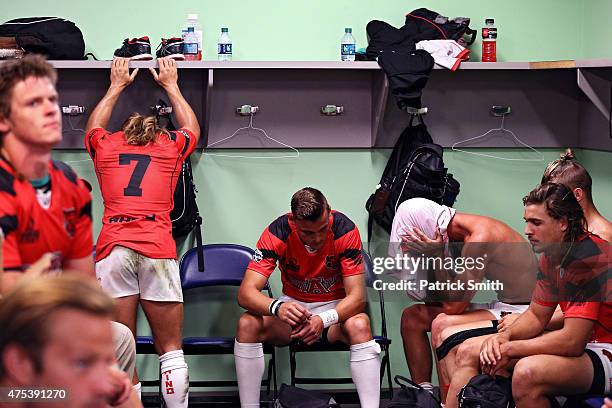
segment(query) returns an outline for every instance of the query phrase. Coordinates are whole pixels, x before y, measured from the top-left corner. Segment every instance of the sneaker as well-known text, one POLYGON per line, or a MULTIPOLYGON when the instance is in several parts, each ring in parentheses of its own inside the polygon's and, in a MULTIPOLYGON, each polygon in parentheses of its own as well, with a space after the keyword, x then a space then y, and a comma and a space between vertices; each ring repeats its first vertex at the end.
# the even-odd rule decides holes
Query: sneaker
POLYGON ((146 36, 143 37, 130 39, 125 39, 121 48, 115 50, 114 56, 119 57, 128 58, 132 60, 149 60, 153 59, 151 52, 151 47, 149 38, 146 36))
POLYGON ((183 39, 174 37, 167 39, 162 38, 161 42, 157 48, 156 55, 157 58, 167 57, 176 60, 184 60, 185 58, 183 52, 183 39))

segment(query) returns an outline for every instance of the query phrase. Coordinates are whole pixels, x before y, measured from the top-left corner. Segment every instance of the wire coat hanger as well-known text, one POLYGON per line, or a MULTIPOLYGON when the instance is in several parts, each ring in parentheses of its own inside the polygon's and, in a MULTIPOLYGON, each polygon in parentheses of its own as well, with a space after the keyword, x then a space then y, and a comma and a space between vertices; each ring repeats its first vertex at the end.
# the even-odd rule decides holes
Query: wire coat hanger
POLYGON ((533 147, 528 145, 517 137, 514 132, 504 127, 505 117, 510 113, 510 109, 508 106, 505 112, 498 113, 495 111, 502 107, 493 107, 491 112, 492 112, 494 116, 501 116, 501 126, 497 128, 493 128, 480 135, 473 137, 454 143, 451 148, 453 151, 491 158, 509 161, 518 161, 535 162, 544 161, 544 157, 542 153, 533 147), (502 157, 488 154, 465 150, 457 148, 458 145, 462 144, 483 138, 494 132, 500 132, 510 134, 516 142, 532 151, 538 155, 538 158, 529 158, 525 159, 521 158, 514 158, 502 157))
POLYGON ((217 153, 210 153, 205 150, 204 154, 211 156, 234 158, 261 159, 270 159, 293 158, 299 158, 300 153, 297 149, 268 135, 265 130, 253 126, 253 111, 249 115, 249 123, 247 126, 238 128, 233 134, 229 136, 214 142, 208 145, 207 148, 217 145, 231 139, 243 130, 254 130, 262 133, 267 138, 280 145, 292 150, 295 153, 290 155, 270 156, 254 156, 232 155, 217 153))

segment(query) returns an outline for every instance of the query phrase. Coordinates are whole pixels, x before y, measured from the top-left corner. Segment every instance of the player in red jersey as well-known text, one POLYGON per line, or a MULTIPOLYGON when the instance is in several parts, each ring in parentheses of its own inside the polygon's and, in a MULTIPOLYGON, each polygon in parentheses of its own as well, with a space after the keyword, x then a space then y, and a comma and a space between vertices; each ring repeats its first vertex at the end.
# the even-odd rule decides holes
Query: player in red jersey
MULTIPOLYGON (((5 270, 2 288, 4 292, 11 290, 15 283, 27 275, 34 278, 41 273, 68 271, 91 279, 95 278, 92 254, 91 197, 85 185, 68 165, 51 159, 51 149, 62 140, 61 120, 59 111, 58 96, 55 86, 57 75, 55 69, 40 56, 29 56, 19 60, 6 61, 0 68, 0 226, 5 236, 3 248, 3 266, 5 270)), ((128 328, 118 323, 112 325, 115 342, 115 351, 122 369, 131 375, 135 360, 135 349, 133 337, 128 328)))
MULTIPOLYGON (((586 231, 584 214, 572 190, 562 184, 545 183, 530 192, 524 199, 525 232, 535 252, 540 253, 540 276, 529 308, 517 318, 514 323, 501 333, 492 335, 483 342, 478 337, 462 343, 457 352, 457 368, 452 378, 449 395, 455 395, 479 370, 491 374, 507 374, 506 369, 513 366, 512 391, 517 407, 547 407, 551 396, 589 393, 598 394, 609 393, 612 379, 612 334, 612 306, 609 299, 610 246, 608 242, 586 231), (564 315, 562 328, 548 332, 544 331, 552 316, 558 303, 564 315)), ((457 407, 458 401, 454 398, 447 398, 446 407, 457 407)))
POLYGON ((259 407, 260 386, 264 370, 263 342, 285 346, 292 340, 300 340, 308 345, 320 340, 332 343, 340 341, 351 345, 350 367, 362 408, 379 407, 380 379, 380 346, 373 340, 368 316, 363 312, 366 302, 361 240, 355 224, 342 213, 331 210, 321 191, 307 187, 296 192, 291 199, 291 213, 281 216, 271 223, 259 239, 253 260, 249 265, 238 293, 238 303, 248 311, 241 316, 238 324, 234 352, 241 407, 259 407), (284 296, 273 300, 261 292, 279 262, 284 296))
POLYGON ((112 64, 109 89, 92 113, 88 121, 85 144, 94 163, 105 207, 102 228, 96 245, 96 274, 103 288, 118 300, 118 321, 126 324, 136 336, 136 312, 139 301, 144 311, 153 333, 156 349, 160 357, 164 399, 168 407, 188 407, 188 371, 182 350, 183 299, 170 217, 173 206, 173 194, 183 161, 194 150, 199 138, 200 128, 195 114, 182 95, 177 83, 178 75, 175 60, 158 58, 159 73, 150 68, 155 80, 166 91, 181 129, 171 132, 159 128, 155 117, 144 117, 136 113, 126 120, 121 131, 111 133, 105 129, 120 94, 134 79, 139 69, 129 73, 127 59, 115 58, 112 64))

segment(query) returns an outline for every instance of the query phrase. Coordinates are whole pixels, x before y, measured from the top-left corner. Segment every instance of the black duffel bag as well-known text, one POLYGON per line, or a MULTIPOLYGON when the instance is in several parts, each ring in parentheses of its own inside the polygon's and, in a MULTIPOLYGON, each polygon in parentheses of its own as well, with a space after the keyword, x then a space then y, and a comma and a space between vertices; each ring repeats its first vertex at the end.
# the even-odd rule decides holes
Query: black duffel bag
POLYGON ((0 25, 0 37, 10 37, 14 38, 18 46, 24 49, 26 53, 40 54, 44 55, 51 60, 81 60, 86 59, 85 54, 85 46, 83 36, 81 30, 71 21, 57 17, 31 17, 29 18, 19 18, 8 21, 0 25))
POLYGON ((441 404, 431 393, 412 381, 402 376, 396 375, 394 380, 401 388, 396 394, 392 400, 387 406, 387 408, 441 408, 441 404))
POLYGON ((511 381, 509 378, 498 376, 493 377, 487 374, 481 374, 472 378, 461 390, 457 396, 460 407, 467 408, 514 408, 515 404, 512 396, 511 381))
POLYGON ((333 398, 325 394, 315 391, 303 389, 285 384, 282 384, 279 393, 278 397, 275 401, 274 408, 339 408, 340 406, 333 398))

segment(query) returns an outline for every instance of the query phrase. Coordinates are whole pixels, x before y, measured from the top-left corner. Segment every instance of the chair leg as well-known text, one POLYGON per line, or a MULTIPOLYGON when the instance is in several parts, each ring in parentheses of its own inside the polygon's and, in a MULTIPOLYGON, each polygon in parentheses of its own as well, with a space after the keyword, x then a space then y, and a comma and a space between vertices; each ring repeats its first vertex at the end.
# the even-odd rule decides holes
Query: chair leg
POLYGON ((277 376, 277 372, 275 354, 275 350, 273 351, 274 359, 274 363, 272 367, 273 371, 273 383, 274 394, 274 398, 275 400, 278 396, 277 376))
POLYGON ((295 387, 296 369, 296 354, 294 351, 290 350, 290 358, 291 378, 291 385, 295 387))
POLYGON ((274 352, 272 352, 272 354, 268 363, 267 377, 266 388, 266 396, 270 396, 271 383, 272 379, 272 373, 274 361, 274 352))
POLYGON ((390 363, 389 350, 388 345, 385 349, 385 354, 387 371, 387 375, 389 390, 389 399, 393 399, 393 385, 392 381, 390 363))

